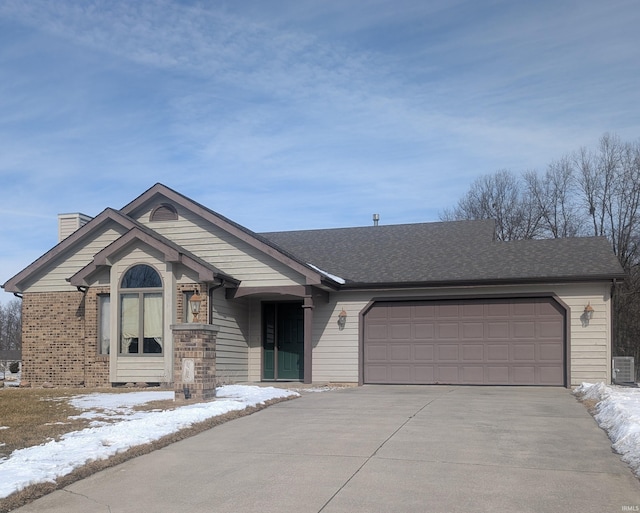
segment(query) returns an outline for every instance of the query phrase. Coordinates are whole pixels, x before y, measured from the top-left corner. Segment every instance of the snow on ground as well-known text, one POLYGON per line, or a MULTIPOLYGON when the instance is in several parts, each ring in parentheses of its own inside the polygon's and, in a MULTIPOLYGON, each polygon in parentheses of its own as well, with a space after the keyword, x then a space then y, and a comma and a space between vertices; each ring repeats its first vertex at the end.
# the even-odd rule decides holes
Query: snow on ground
POLYGON ((65 434, 59 441, 53 441, 37 446, 14 451, 8 458, 0 461, 0 499, 5 497, 30 485, 42 482, 53 482, 58 478, 89 462, 108 458, 135 446, 148 443, 197 423, 219 415, 257 405, 273 399, 300 395, 295 392, 276 388, 238 385, 231 385, 218 388, 216 401, 189 404, 172 410, 136 412, 132 410, 133 406, 147 402, 174 398, 173 392, 151 391, 112 394, 108 393, 98 393, 79 396, 72 400, 74 406, 87 410, 81 415, 94 420, 90 428, 65 434), (116 419, 116 423, 105 423, 101 418, 116 419))
POLYGON ((605 430, 612 442, 612 448, 621 455, 621 459, 629 464, 635 474, 640 478, 640 388, 635 388, 606 385, 602 383, 593 384, 589 383, 584 383, 573 392, 583 399, 589 399, 597 401, 595 419, 601 428, 605 430))
POLYGON ((147 413, 145 412, 136 412, 132 409, 138 405, 153 401, 174 399, 174 392, 170 391, 141 391, 122 394, 114 394, 96 393, 74 397, 68 402, 73 406, 79 409, 85 410, 80 415, 69 417, 73 419, 94 419, 91 423, 91 427, 109 424, 118 419, 125 420, 132 420, 138 417, 138 413, 147 413))

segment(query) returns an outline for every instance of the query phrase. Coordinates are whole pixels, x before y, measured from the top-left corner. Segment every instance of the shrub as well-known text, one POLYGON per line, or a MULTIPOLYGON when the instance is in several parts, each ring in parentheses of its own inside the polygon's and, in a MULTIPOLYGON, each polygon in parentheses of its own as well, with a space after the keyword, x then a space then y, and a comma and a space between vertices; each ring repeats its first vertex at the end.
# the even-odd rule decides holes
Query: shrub
POLYGON ((13 362, 9 365, 9 369, 11 373, 18 373, 20 369, 20 362, 16 361, 14 362, 13 362))

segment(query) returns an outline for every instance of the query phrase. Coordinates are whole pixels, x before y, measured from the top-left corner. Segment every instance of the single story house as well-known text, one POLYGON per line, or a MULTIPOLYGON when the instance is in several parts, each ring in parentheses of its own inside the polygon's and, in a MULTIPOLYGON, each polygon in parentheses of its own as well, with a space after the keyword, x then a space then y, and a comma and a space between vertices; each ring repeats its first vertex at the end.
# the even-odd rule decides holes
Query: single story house
POLYGON ((459 221, 263 233, 256 233, 161 184, 156 184, 119 210, 107 208, 94 218, 78 214, 60 215, 60 243, 2 286, 23 299, 23 379, 35 384, 46 381, 59 386, 105 386, 133 382, 170 384, 199 370, 191 358, 176 374, 176 361, 186 355, 177 345, 182 329, 198 329, 197 342, 212 333, 216 348, 199 353, 214 363, 204 370, 223 382, 295 381, 370 384, 439 384, 575 386, 584 381, 611 381, 612 287, 625 275, 605 238, 577 238, 496 242, 493 221, 459 221), (195 294, 202 305, 195 320, 188 305, 195 294))

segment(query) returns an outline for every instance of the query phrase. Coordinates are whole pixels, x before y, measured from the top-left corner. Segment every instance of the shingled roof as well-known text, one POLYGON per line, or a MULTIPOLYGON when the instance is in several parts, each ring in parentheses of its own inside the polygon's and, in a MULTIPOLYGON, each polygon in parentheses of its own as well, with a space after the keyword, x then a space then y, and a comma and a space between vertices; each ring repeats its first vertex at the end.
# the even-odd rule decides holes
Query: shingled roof
POLYGON ((439 286, 460 284, 606 280, 624 277, 623 271, 607 240, 595 237, 502 242, 494 240, 494 222, 487 220, 390 225, 363 227, 264 233, 260 235, 297 258, 345 280, 347 286, 363 287, 385 285, 415 284, 439 286))

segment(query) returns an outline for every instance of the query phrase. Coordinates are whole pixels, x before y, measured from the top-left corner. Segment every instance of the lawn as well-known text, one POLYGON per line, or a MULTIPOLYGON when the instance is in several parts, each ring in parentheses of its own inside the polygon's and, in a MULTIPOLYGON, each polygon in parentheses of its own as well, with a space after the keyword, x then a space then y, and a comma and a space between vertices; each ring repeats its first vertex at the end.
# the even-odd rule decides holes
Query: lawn
POLYGON ((156 389, 34 389, 0 388, 0 513, 8 512, 43 495, 104 469, 194 435, 222 423, 257 411, 276 402, 299 396, 296 392, 267 387, 228 385, 217 389, 218 397, 213 401, 199 403, 194 401, 178 402, 173 400, 173 392, 156 389))
MULTIPOLYGON (((71 405, 69 401, 72 397, 96 392, 123 393, 132 392, 129 389, 58 389, 0 388, 0 458, 7 457, 15 450, 42 444, 51 440, 59 440, 61 436, 69 432, 82 430, 90 425, 92 419, 86 418, 81 418, 82 410, 71 405)), ((177 404, 173 401, 164 401, 160 403, 147 403, 137 406, 136 409, 149 410, 160 408, 169 409, 175 408, 177 404)))

